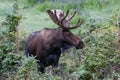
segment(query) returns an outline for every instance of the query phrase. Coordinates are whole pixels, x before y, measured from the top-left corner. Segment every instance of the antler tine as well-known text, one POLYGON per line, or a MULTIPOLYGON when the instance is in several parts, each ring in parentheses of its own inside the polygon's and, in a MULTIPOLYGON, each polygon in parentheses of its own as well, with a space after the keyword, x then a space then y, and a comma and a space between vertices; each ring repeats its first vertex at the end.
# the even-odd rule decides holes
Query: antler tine
POLYGON ((48 13, 51 18, 54 22, 56 21, 55 16, 54 16, 52 11, 51 10, 47 10, 48 13))
POLYGON ((68 21, 72 21, 70 20, 75 16, 76 12, 75 10, 73 14, 68 20, 68 21))
POLYGON ((64 19, 65 20, 69 13, 69 10, 67 10, 66 14, 61 21, 61 23, 64 19))
POLYGON ((69 29, 74 29, 78 27, 82 24, 82 20, 81 22, 80 19, 79 19, 76 25, 72 27, 66 28, 69 29))
POLYGON ((56 15, 56 11, 53 12, 54 11, 48 10, 47 11, 49 15, 55 24, 56 23, 58 26, 59 24, 59 23, 58 19, 56 15), (55 14, 53 13, 55 12, 55 14))
POLYGON ((56 10, 54 10, 56 20, 58 20, 56 12, 56 10))
POLYGON ((66 27, 64 27, 63 22, 65 20, 69 13, 69 10, 67 10, 66 15, 62 18, 60 22, 61 24, 60 28, 61 27, 64 29, 66 29, 66 27))
POLYGON ((59 26, 60 26, 60 22, 57 16, 56 11, 57 10, 54 10, 55 16, 56 22, 57 20, 56 24, 59 26))

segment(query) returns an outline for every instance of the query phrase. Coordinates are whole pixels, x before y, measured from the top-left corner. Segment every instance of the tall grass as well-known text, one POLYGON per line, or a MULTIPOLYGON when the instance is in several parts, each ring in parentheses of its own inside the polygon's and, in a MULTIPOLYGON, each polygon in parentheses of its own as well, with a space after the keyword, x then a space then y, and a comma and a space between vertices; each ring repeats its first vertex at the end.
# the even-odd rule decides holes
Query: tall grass
MULTIPOLYGON (((85 8, 92 9, 103 9, 108 6, 110 6, 114 4, 119 4, 120 1, 118 0, 112 1, 114 0, 75 0, 77 1, 69 0, 70 1, 64 0, 57 0, 53 2, 54 1, 44 1, 44 3, 41 3, 37 1, 31 0, 38 3, 34 3, 34 6, 38 5, 37 6, 37 9, 41 11, 46 11, 48 9, 65 9, 63 10, 72 9, 81 9, 85 8)), ((26 3, 30 4, 28 3, 32 3, 34 2, 31 2, 28 0, 29 1, 26 3)))

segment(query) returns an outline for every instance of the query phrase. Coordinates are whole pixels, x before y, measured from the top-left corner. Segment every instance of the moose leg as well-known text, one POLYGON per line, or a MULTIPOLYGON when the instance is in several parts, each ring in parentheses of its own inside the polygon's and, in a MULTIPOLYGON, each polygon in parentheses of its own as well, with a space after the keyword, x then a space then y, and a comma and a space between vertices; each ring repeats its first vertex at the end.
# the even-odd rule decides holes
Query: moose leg
POLYGON ((57 55, 53 55, 55 56, 52 58, 54 58, 52 66, 54 67, 58 67, 59 57, 61 56, 57 55))
POLYGON ((42 73, 44 73, 45 69, 45 67, 43 63, 41 62, 37 62, 38 64, 38 71, 42 73))
POLYGON ((52 66, 55 67, 59 66, 58 65, 59 60, 61 53, 61 52, 60 48, 56 48, 56 49, 53 54, 54 55, 53 58, 54 59, 53 62, 52 66))
POLYGON ((54 61, 52 65, 53 69, 53 75, 57 74, 56 73, 56 69, 57 69, 60 56, 61 55, 54 55, 54 61))
POLYGON ((53 69, 53 75, 57 74, 56 73, 56 70, 58 66, 59 59, 61 54, 61 51, 58 47, 54 52, 53 57, 53 61, 52 65, 53 69))

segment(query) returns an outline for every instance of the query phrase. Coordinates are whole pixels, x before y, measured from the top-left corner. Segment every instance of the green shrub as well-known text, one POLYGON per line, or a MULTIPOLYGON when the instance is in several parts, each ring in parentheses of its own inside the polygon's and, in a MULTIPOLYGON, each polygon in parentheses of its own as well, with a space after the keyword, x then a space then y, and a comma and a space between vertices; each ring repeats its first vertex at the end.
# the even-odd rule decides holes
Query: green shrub
POLYGON ((7 73, 7 71, 10 72, 10 71, 12 72, 13 70, 13 73, 15 68, 16 70, 16 65, 18 65, 18 61, 20 60, 20 56, 19 55, 17 56, 14 54, 10 54, 13 53, 14 53, 16 49, 15 45, 16 35, 15 37, 16 31, 16 29, 18 25, 21 18, 21 17, 18 13, 18 9, 19 9, 18 5, 17 0, 16 0, 13 6, 13 10, 11 14, 7 14, 6 17, 5 21, 0 24, 2 24, 1 26, 0 43, 1 44, 0 47, 0 68, 1 66, 0 70, 1 74, 7 73))
MULTIPOLYGON (((2 62, 1 60, 1 68, 2 66, 1 71, 3 74, 7 74, 8 72, 12 72, 10 73, 15 72, 16 72, 18 68, 18 67, 20 64, 22 57, 23 56, 19 55, 13 53, 9 53, 5 55, 5 58, 3 58, 2 62)), ((4 55, 0 55, 2 57, 3 56, 4 57, 4 55)))

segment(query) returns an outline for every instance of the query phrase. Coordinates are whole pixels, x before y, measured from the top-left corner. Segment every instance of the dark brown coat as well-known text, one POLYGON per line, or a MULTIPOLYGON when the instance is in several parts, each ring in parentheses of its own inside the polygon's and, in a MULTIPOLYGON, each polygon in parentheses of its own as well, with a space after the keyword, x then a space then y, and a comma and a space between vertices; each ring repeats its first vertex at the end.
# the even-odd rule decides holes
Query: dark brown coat
POLYGON ((61 26, 55 29, 50 29, 46 28, 40 31, 33 32, 28 38, 26 42, 26 53, 27 57, 28 55, 32 56, 30 55, 36 56, 36 59, 39 60, 38 63, 40 68, 39 69, 38 67, 39 71, 44 72, 44 67, 51 65, 54 67, 56 67, 58 64, 59 58, 61 53, 61 49, 65 50, 71 47, 72 46, 74 46, 79 49, 83 48, 83 43, 81 39, 76 36, 72 33, 71 34, 70 29, 73 29, 79 27, 81 23, 79 19, 78 22, 74 27, 70 27, 68 23, 69 23, 71 19, 74 16, 75 12, 73 15, 69 20, 66 20, 66 18, 69 12, 64 16, 59 18, 63 18, 60 20, 58 19, 56 14, 57 14, 56 10, 54 11, 56 12, 54 12, 50 10, 48 10, 48 13, 53 21, 54 22, 59 26, 61 26), (67 26, 64 25, 68 24, 67 25, 67 26))

